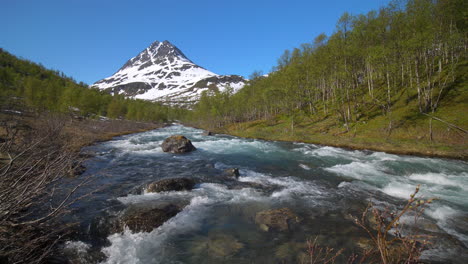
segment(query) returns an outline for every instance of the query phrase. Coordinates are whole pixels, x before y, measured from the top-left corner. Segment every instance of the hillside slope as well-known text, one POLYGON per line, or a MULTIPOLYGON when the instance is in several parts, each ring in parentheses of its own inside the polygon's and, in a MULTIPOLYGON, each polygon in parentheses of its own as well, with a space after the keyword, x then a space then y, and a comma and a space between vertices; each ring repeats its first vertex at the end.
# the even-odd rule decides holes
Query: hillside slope
POLYGON ((236 94, 218 93, 205 94, 197 105, 193 114, 187 120, 195 125, 240 136, 279 140, 290 140, 362 149, 370 149, 397 153, 439 156, 467 159, 468 114, 468 63, 467 58, 468 36, 468 25, 459 7, 467 7, 467 2, 458 0, 431 1, 427 0, 408 0, 391 3, 377 11, 355 16, 345 13, 338 21, 335 32, 330 36, 319 34, 312 43, 306 43, 291 51, 287 50, 278 60, 277 70, 264 77, 259 74, 236 94))
POLYGON ((438 110, 427 115, 417 111, 417 100, 406 101, 404 96, 395 103, 392 114, 393 129, 388 130, 389 117, 378 113, 379 109, 369 112, 358 121, 352 124, 348 131, 342 122, 332 115, 318 114, 312 116, 299 112, 293 115, 277 115, 267 119, 230 123, 217 127, 210 123, 200 122, 191 124, 221 133, 225 133, 237 136, 269 140, 292 141, 303 142, 355 149, 363 149, 381 151, 398 154, 418 155, 461 159, 468 160, 468 149, 467 134, 458 128, 465 130, 468 126, 468 83, 465 76, 462 80, 460 74, 468 72, 468 63, 459 66, 460 81, 452 86, 442 101, 438 110), (431 122, 432 124, 432 141, 431 138, 431 122))
POLYGON ((40 113, 46 111, 63 113, 85 117, 96 118, 103 117, 145 121, 155 121, 160 122, 177 117, 178 109, 170 108, 157 103, 140 100, 126 99, 122 96, 114 96, 96 89, 90 89, 85 83, 78 82, 58 71, 47 69, 41 65, 15 56, 0 48, 0 111, 13 112, 32 111, 40 113))

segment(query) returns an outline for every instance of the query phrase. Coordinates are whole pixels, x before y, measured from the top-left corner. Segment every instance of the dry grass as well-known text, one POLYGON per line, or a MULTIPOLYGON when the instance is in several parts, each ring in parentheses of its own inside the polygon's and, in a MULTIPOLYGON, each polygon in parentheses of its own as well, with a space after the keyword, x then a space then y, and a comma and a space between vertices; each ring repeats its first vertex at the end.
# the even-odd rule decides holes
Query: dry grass
POLYGON ((379 256, 379 262, 384 264, 397 263, 420 263, 419 259, 423 249, 429 245, 431 237, 407 230, 400 222, 404 215, 408 215, 412 213, 414 218, 414 225, 417 226, 418 220, 423 213, 425 209, 434 199, 425 200, 415 197, 419 191, 419 186, 417 186, 415 192, 411 194, 405 206, 399 212, 393 212, 387 209, 383 211, 376 208, 370 205, 363 213, 360 218, 354 217, 355 223, 366 231, 373 242, 374 250, 379 256), (369 210, 372 215, 368 216, 369 210), (368 220, 373 218, 373 222, 368 220))
MULTIPOLYGON (((32 130, 34 133, 45 132, 54 122, 56 127, 58 125, 62 127, 61 137, 67 137, 67 147, 74 151, 79 151, 83 146, 87 146, 97 142, 106 141, 118 136, 134 133, 142 132, 162 127, 164 124, 149 123, 143 122, 124 120, 114 120, 110 119, 106 120, 80 119, 76 119, 66 115, 48 113, 44 113, 40 115, 14 115, 0 114, 0 123, 8 123, 12 126, 18 128, 16 139, 25 138, 32 130)), ((4 137, 7 132, 4 126, 0 126, 0 137, 4 137)))
POLYGON ((142 132, 162 127, 162 124, 147 123, 141 122, 122 120, 72 120, 66 124, 64 128, 65 132, 71 137, 71 142, 70 144, 73 149, 80 149, 80 148, 97 142, 110 140, 114 137, 134 133, 142 132))

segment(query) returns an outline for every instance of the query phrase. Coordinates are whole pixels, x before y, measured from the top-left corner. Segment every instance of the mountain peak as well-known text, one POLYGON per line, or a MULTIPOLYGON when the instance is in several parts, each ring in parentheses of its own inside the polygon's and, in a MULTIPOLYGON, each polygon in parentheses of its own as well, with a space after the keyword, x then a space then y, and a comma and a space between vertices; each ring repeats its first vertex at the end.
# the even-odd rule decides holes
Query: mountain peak
POLYGON ((132 67, 144 65, 146 67, 153 65, 164 63, 166 60, 172 63, 177 60, 186 61, 192 63, 183 53, 183 52, 171 43, 166 40, 162 42, 158 41, 153 42, 150 46, 142 51, 135 57, 126 62, 122 68, 120 68, 118 72, 132 67))
POLYGON ((93 86, 109 92, 113 94, 122 94, 134 98, 150 100, 168 101, 172 104, 176 101, 195 102, 200 96, 202 91, 210 89, 224 90, 228 85, 237 90, 241 88, 247 81, 240 76, 233 75, 225 76, 218 75, 197 65, 190 60, 173 44, 166 40, 162 42, 156 41, 137 55, 126 62, 114 75, 96 82, 93 86))
POLYGON ((166 57, 170 58, 171 57, 178 57, 182 59, 188 60, 188 59, 183 53, 183 52, 174 45, 165 39, 163 42, 156 41, 151 44, 146 50, 150 51, 151 55, 153 59, 157 58, 166 57))

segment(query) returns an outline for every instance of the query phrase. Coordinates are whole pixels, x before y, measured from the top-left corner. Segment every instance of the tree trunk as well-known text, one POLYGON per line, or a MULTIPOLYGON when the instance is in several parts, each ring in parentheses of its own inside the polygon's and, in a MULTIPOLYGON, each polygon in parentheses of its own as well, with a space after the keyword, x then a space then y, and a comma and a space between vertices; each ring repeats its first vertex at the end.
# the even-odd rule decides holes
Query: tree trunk
POLYGON ((417 59, 415 61, 415 70, 416 80, 416 84, 418 95, 418 103, 419 111, 422 112, 423 112, 422 107, 421 89, 420 82, 418 66, 417 59))
POLYGON ((432 121, 432 116, 429 121, 429 135, 430 141, 432 144, 433 140, 433 136, 432 121))

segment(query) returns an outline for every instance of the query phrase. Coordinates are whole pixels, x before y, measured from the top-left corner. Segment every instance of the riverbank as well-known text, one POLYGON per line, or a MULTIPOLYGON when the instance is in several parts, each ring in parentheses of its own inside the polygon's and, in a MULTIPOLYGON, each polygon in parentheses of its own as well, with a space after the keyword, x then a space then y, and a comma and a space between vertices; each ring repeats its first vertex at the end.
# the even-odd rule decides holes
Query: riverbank
POLYGON ((95 143, 110 140, 115 137, 134 133, 138 133, 163 127, 167 124, 161 123, 154 123, 125 120, 111 119, 95 119, 75 118, 65 115, 57 114, 21 115, 7 114, 1 113, 0 120, 3 125, 0 129, 0 137, 7 137, 8 130, 15 130, 15 141, 23 141, 32 134, 46 134, 53 130, 59 132, 55 140, 63 140, 68 149, 75 152, 79 152, 83 147, 91 145, 95 143))
POLYGON ((74 139, 71 146, 74 150, 79 150, 82 148, 99 142, 108 141, 115 137, 148 131, 166 126, 164 123, 150 123, 133 121, 123 120, 87 120, 83 121, 78 121, 72 122, 64 127, 65 132, 72 138, 74 139))
POLYGON ((394 154, 456 159, 468 161, 468 145, 466 141, 466 134, 457 133, 454 131, 448 131, 446 127, 435 124, 433 130, 437 132, 431 142, 428 137, 427 128, 422 126, 414 126, 394 129, 391 133, 376 128, 372 128, 368 125, 355 126, 347 131, 343 128, 327 124, 328 120, 304 122, 297 124, 291 130, 291 124, 285 120, 262 120, 231 124, 217 129, 202 127, 203 128, 218 133, 222 133, 240 137, 256 139, 307 143, 337 147, 356 150, 367 150, 384 152, 394 154))

